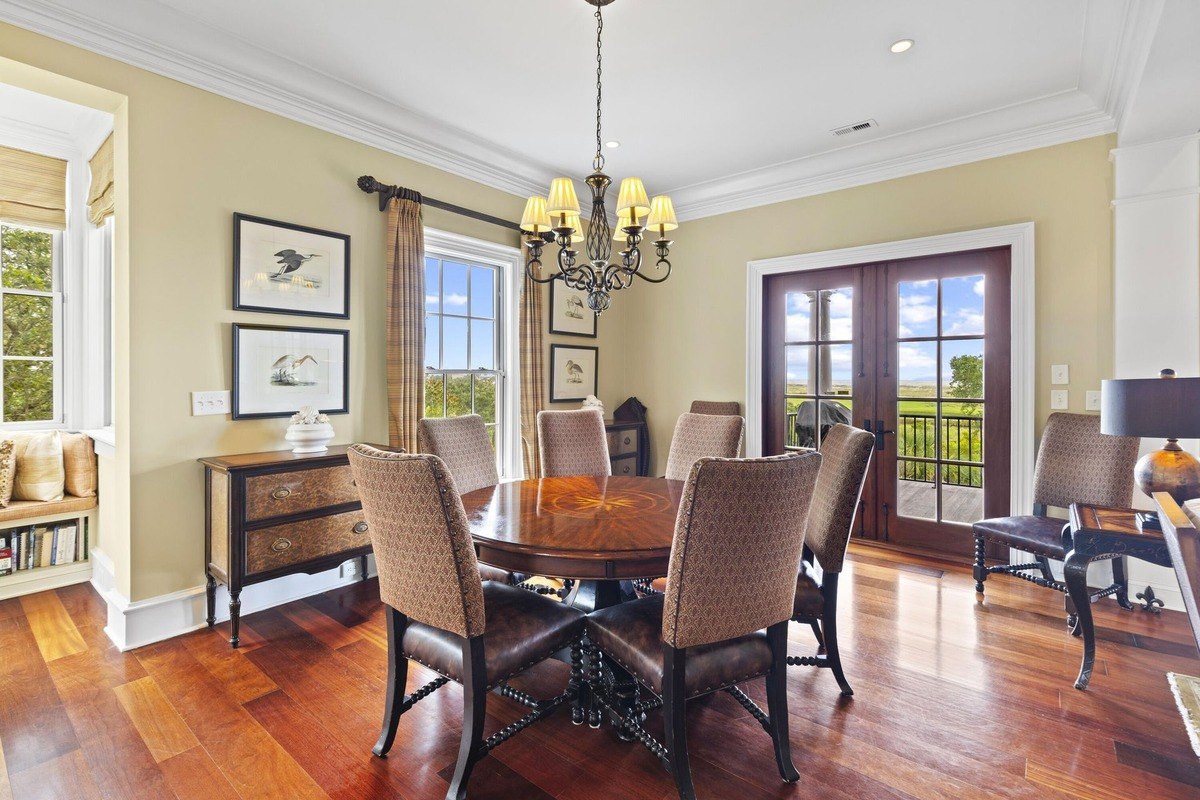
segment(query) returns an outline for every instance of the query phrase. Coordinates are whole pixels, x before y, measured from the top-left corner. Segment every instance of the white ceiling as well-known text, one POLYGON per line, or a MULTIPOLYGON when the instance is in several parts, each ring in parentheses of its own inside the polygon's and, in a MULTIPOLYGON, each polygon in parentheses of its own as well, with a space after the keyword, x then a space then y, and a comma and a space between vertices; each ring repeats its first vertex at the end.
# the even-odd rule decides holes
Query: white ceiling
MULTIPOLYGON (((683 217, 726 211, 1116 130, 1146 60, 1164 0, 722 0, 618 0, 605 9, 604 138, 623 142, 618 150, 605 150, 613 177, 639 174, 653 193, 670 191, 683 217), (830 129, 871 117, 880 126, 865 133, 835 138, 830 129), (917 40, 912 51, 895 56, 888 46, 900 37, 917 40)), ((594 19, 585 0, 365 0, 334 4, 319 0, 0 0, 1 18, 331 130, 337 131, 522 195, 541 187, 554 173, 581 177, 589 171, 594 139, 594 19)))

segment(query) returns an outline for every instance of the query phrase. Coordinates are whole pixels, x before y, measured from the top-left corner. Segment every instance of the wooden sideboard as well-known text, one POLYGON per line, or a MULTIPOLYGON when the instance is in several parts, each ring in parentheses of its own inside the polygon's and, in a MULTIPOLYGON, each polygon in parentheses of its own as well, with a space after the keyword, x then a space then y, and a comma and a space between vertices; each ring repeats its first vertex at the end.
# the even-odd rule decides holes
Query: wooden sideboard
POLYGON ((605 422, 608 446, 613 475, 628 476, 645 476, 645 471, 639 471, 639 459, 640 453, 639 434, 645 423, 632 421, 618 421, 610 420, 605 422))
POLYGON ((218 580, 226 585, 230 594, 231 646, 239 646, 240 594, 245 586, 296 573, 315 573, 333 568, 352 558, 362 558, 361 575, 366 576, 366 556, 371 550, 367 526, 349 466, 346 446, 335 446, 322 453, 297 455, 287 451, 244 454, 198 459, 205 467, 205 497, 207 620, 210 627, 215 623, 215 591, 218 580))

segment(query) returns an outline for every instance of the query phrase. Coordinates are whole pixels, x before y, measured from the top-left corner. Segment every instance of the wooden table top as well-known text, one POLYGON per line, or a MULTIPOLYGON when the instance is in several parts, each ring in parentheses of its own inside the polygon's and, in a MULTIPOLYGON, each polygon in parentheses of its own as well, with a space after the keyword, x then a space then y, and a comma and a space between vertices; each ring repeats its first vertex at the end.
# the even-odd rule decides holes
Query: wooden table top
POLYGON ((462 496, 478 555, 481 561, 509 570, 561 578, 592 579, 629 579, 665 576, 683 483, 659 478, 620 476, 580 476, 516 481, 482 489, 462 496))

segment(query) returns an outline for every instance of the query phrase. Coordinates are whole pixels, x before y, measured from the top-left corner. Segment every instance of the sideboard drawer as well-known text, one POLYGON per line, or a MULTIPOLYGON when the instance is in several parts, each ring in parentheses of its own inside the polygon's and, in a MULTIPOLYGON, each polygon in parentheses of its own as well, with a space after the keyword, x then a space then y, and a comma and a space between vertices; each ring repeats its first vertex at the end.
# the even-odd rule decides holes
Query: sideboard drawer
POLYGON ((246 521, 252 521, 360 501, 348 464, 252 476, 246 478, 245 503, 246 521))
POLYGON ((250 575, 301 563, 342 552, 370 546, 369 532, 362 511, 357 510, 320 518, 284 524, 246 532, 246 574, 250 575))
POLYGON ((628 456, 621 458, 616 458, 612 459, 612 474, 618 476, 637 476, 638 472, 637 456, 628 456))
POLYGON ((638 429, 625 429, 623 430, 613 430, 608 432, 608 441, 610 456, 614 458, 619 456, 636 454, 638 450, 638 429))

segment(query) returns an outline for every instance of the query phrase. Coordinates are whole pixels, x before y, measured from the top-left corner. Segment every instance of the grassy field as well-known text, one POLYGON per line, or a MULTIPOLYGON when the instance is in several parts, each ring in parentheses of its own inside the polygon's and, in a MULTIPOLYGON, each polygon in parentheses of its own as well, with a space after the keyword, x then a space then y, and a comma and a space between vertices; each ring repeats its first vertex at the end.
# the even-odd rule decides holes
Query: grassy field
MULTIPOLYGON (((932 399, 921 399, 936 397, 935 384, 928 382, 921 383, 904 384, 899 387, 899 393, 902 398, 899 411, 903 415, 927 415, 932 416, 937 413, 937 402, 932 399)), ((942 402, 942 412, 944 416, 979 416, 980 403, 942 402)), ((804 384, 788 384, 787 391, 789 397, 787 408, 790 413, 804 400, 793 396, 805 394, 804 384)), ((838 395, 837 401, 849 406, 851 387, 846 384, 835 384, 829 394, 838 395)))

